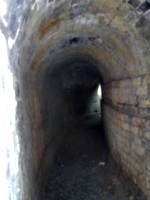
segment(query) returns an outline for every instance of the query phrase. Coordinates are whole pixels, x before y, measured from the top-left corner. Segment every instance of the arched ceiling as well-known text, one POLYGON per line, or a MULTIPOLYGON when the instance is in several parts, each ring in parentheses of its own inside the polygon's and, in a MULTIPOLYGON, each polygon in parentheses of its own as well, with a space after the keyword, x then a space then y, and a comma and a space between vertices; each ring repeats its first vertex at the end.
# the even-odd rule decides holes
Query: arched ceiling
MULTIPOLYGON (((150 11, 148 6, 143 0, 137 1, 132 0, 128 1, 120 0, 115 1, 111 0, 87 0, 67 0, 39 1, 33 1, 29 4, 19 4, 14 5, 14 10, 19 12, 20 6, 24 13, 23 17, 19 19, 19 13, 16 22, 19 26, 15 34, 14 29, 15 25, 9 27, 9 37, 13 39, 18 44, 16 49, 10 50, 11 54, 17 58, 15 65, 22 65, 22 70, 28 73, 31 69, 36 69, 35 71, 41 67, 51 66, 53 62, 69 57, 77 52, 80 52, 87 55, 101 64, 97 66, 103 78, 105 83, 112 80, 122 79, 134 77, 150 72, 149 65, 150 64, 149 55, 150 46, 149 41, 149 19, 150 11)), ((8 20, 10 25, 13 23, 8 16, 8 20)))

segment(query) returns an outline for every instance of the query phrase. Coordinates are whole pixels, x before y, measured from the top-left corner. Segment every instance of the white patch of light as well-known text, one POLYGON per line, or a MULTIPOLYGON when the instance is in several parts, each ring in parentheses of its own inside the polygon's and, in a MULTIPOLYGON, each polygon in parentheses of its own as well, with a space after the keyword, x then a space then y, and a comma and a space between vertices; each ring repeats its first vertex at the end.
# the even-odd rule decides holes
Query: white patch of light
POLYGON ((18 175, 19 171, 18 162, 18 157, 20 149, 20 147, 18 137, 15 126, 15 117, 16 109, 15 92, 13 86, 13 79, 12 74, 8 68, 7 50, 5 38, 0 31, 0 53, 1 57, 0 62, 0 98, 1 96, 0 105, 0 159, 1 162, 0 167, 0 189, 1 187, 0 198, 2 200, 8 200, 10 199, 17 200, 19 194, 17 194, 18 186, 18 175))
POLYGON ((8 24, 4 18, 2 16, 1 18, 3 23, 6 28, 8 25, 8 24))
POLYGON ((8 25, 8 24, 4 18, 4 16, 5 16, 7 12, 7 8, 6 3, 4 0, 0 0, 0 17, 2 21, 6 28, 8 25))
POLYGON ((100 97, 101 95, 101 86, 99 85, 97 93, 100 97))
POLYGON ((9 49, 11 49, 14 43, 14 40, 9 37, 8 42, 9 49))
POLYGON ((6 15, 7 9, 6 2, 4 0, 0 0, 0 16, 2 16, 6 15))

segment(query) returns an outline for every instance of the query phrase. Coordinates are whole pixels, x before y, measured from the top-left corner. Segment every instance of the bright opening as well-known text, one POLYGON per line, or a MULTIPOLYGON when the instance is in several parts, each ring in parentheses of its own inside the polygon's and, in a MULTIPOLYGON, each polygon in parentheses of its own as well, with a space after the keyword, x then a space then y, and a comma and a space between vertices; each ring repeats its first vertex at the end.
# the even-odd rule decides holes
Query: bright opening
MULTIPOLYGON (((15 91, 13 87, 13 77, 11 72, 8 67, 8 61, 6 41, 4 36, 0 31, 0 52, 1 56, 0 63, 0 95, 1 99, 0 108, 1 111, 0 114, 0 158, 1 162, 0 167, 0 186, 1 190, 0 199, 2 200, 17 199, 19 188, 18 184, 19 182, 19 161, 18 163, 19 157, 20 147, 19 142, 18 135, 16 131, 16 123, 15 119, 16 111, 16 107, 17 103, 15 99, 15 91)), ((3 9, 4 7, 4 3, 2 0, 0 3, 0 16, 1 16, 5 13, 3 9)))
POLYGON ((101 85, 99 85, 97 93, 99 97, 100 95, 101 97, 101 85))

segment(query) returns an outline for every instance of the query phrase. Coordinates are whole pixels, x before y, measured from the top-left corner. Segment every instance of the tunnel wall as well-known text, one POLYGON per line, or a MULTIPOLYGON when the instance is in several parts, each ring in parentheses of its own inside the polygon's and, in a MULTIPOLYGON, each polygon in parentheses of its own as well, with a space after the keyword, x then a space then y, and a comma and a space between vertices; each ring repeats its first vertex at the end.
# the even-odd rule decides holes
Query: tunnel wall
MULTIPOLYGON (((132 117, 129 115, 112 108, 108 105, 103 105, 104 113, 104 122, 105 132, 107 136, 107 140, 112 153, 113 157, 118 163, 125 175, 122 174, 126 181, 129 180, 127 181, 133 180, 134 184, 140 188, 143 192, 149 196, 149 158, 149 142, 147 139, 148 132, 142 130, 147 130, 147 120, 136 116, 137 117, 132 117)), ((138 192, 140 193, 139 189, 138 192)))
MULTIPOLYGON (((36 76, 39 70, 47 67, 51 67, 54 60, 61 60, 62 57, 66 59, 73 56, 69 52, 80 52, 77 57, 82 57, 95 65, 103 78, 101 80, 104 95, 103 100, 103 120, 106 133, 112 153, 120 165, 124 167, 127 174, 132 176, 134 181, 147 196, 149 195, 148 185, 150 181, 150 175, 148 150, 149 146, 149 81, 150 67, 149 51, 150 47, 149 43, 150 37, 150 10, 141 7, 145 0, 132 1, 94 0, 83 1, 77 0, 65 0, 61 1, 37 0, 33 1, 25 0, 20 1, 14 0, 8 2, 7 16, 1 16, 1 29, 6 39, 8 47, 9 68, 13 71, 14 81, 16 88, 16 99, 18 106, 18 110, 15 115, 19 117, 17 128, 19 132, 19 137, 21 145, 21 154, 19 168, 20 172, 23 176, 21 184, 22 190, 22 199, 36 199, 37 187, 37 181, 45 166, 49 165, 48 159, 51 160, 53 152, 46 148, 44 141, 44 135, 46 135, 42 126, 42 119, 40 103, 40 97, 38 93, 36 76), (119 153, 117 144, 122 140, 122 145, 125 146, 123 142, 125 138, 118 133, 123 133, 122 129, 125 129, 125 134, 133 135, 133 144, 126 151, 132 152, 129 157, 130 161, 134 157, 135 162, 124 165, 122 162, 127 153, 119 153), (136 178, 129 166, 133 166, 139 178, 136 178), (140 146, 145 145, 143 150, 136 150, 135 146, 140 146), (118 120, 123 118, 122 117, 130 119, 130 121, 118 120), (141 136, 137 129, 140 126, 142 130, 141 136), (145 155, 139 155, 138 151, 142 152, 144 151, 145 155), (143 184, 142 187, 140 181, 141 176, 143 184), (135 117, 135 124, 131 124, 135 117), (111 127, 116 127, 115 132, 111 127), (115 113, 116 117, 111 117, 115 113), (40 166, 43 162, 43 167, 40 166)), ((131 143, 131 140, 126 139, 126 144, 131 143)), ((47 139, 51 142, 51 136, 47 139)), ((39 83, 43 80, 38 79, 39 83)))
POLYGON ((149 89, 150 75, 144 75, 131 79, 127 79, 118 81, 114 81, 105 85, 104 93, 103 106, 103 117, 104 127, 108 143, 112 154, 114 159, 116 160, 128 177, 128 178, 133 180, 134 184, 139 186, 143 192, 149 196, 150 194, 149 188, 150 188, 149 176, 150 162, 149 155, 150 148, 149 141, 150 133, 149 118, 150 114, 149 109, 149 94, 149 89))

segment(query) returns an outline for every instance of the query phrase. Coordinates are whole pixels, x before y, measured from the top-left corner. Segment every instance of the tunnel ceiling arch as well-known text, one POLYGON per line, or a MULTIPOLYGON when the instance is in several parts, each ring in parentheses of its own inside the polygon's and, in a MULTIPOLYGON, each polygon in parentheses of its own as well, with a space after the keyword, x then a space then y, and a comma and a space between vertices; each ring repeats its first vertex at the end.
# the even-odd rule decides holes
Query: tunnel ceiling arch
MULTIPOLYGON (((15 36, 13 35, 14 29, 9 33, 11 37, 15 38, 17 41, 22 40, 24 41, 24 48, 20 51, 18 56, 22 62, 28 61, 28 66, 36 68, 40 61, 46 59, 59 50, 69 51, 73 48, 96 56, 104 68, 104 72, 103 77, 107 76, 105 82, 115 79, 121 79, 125 77, 132 77, 147 73, 149 69, 148 64, 149 66, 148 52, 149 46, 147 41, 149 32, 148 26, 149 22, 148 13, 143 16, 143 12, 136 9, 128 3, 124 3, 124 1, 118 0, 114 2, 96 0, 92 1, 71 1, 66 0, 62 1, 34 1, 34 4, 28 8, 28 13, 24 13, 24 18, 18 22, 18 29, 15 36), (26 17, 30 15, 30 20, 26 17), (144 25, 141 24, 143 19, 144 25), (24 21, 25 26, 22 25, 24 21)), ((10 19, 9 26, 13 23, 10 19)), ((24 69, 28 68, 24 65, 24 69)))

